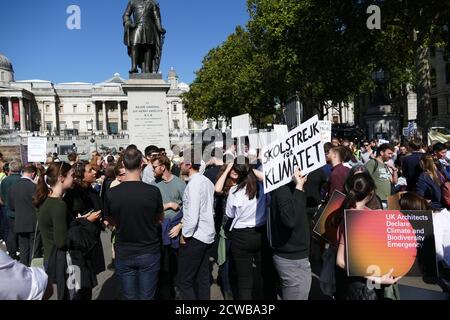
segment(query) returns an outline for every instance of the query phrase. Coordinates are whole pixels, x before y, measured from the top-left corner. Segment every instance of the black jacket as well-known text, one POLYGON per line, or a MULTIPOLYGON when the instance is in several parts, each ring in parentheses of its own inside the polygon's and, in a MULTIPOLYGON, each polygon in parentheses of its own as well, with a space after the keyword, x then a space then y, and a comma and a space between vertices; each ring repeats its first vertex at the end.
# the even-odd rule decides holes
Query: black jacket
POLYGON ((274 190, 271 194, 270 227, 271 245, 274 250, 275 254, 286 259, 296 260, 308 258, 309 254, 310 240, 310 229, 309 222, 306 210, 306 196, 305 192, 297 190, 294 182, 274 190))
POLYGON ((15 233, 33 233, 35 230, 37 218, 35 209, 32 203, 32 198, 35 192, 36 188, 35 184, 27 178, 22 178, 11 187, 8 197, 9 197, 9 205, 11 210, 15 212, 15 233))

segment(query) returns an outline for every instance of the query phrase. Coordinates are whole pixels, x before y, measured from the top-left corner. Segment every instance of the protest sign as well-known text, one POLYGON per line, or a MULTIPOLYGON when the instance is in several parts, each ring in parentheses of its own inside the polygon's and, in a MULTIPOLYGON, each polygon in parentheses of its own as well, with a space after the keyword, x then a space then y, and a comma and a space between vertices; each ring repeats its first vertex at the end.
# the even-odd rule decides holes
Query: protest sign
POLYGON ((314 117, 305 122, 280 139, 268 145, 265 145, 262 150, 262 158, 264 177, 264 192, 267 193, 290 182, 295 171, 299 167, 304 175, 321 167, 326 164, 326 159, 319 129, 318 116, 314 117))
POLYGON ((387 140, 382 139, 378 139, 378 146, 381 146, 383 144, 389 144, 389 141, 387 140))
POLYGON ((47 138, 43 137, 29 137, 28 140, 28 148, 27 153, 28 157, 27 158, 28 162, 46 162, 47 146, 47 138))
POLYGON ((250 118, 249 114, 243 114, 243 115, 232 117, 232 138, 236 138, 243 137, 248 135, 250 130, 250 118))
POLYGON ((433 233, 432 211, 369 210, 345 210, 346 266, 348 276, 381 276, 386 274, 393 268, 393 276, 437 276, 436 255, 433 233))
POLYGON ((274 127, 274 131, 279 140, 280 139, 285 136, 288 132, 288 128, 287 125, 281 125, 275 124, 274 127))
POLYGON ((313 232, 327 241, 333 243, 336 241, 337 227, 333 222, 333 217, 337 214, 343 203, 345 199, 345 195, 341 192, 337 190, 335 190, 332 195, 326 206, 320 215, 314 227, 313 232))
POLYGON ((327 121, 324 120, 320 121, 319 122, 319 129, 321 133, 322 137, 322 141, 325 143, 327 142, 331 142, 332 125, 331 121, 327 121))

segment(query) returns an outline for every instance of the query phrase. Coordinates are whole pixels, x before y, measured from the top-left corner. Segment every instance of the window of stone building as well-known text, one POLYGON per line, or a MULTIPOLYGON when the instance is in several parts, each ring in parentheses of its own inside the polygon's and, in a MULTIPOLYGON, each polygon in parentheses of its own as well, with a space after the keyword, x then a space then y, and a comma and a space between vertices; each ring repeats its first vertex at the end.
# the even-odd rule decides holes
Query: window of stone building
POLYGON ((99 130, 103 130, 103 121, 99 121, 98 124, 98 128, 99 130))
POLYGON ((80 128, 80 122, 78 121, 74 121, 72 122, 73 124, 73 129, 79 130, 80 128))
POLYGON ((87 112, 89 113, 91 110, 91 106, 89 105, 87 105, 87 112))
POLYGON ((50 105, 45 105, 45 112, 48 113, 50 112, 50 105))
POLYGON ((173 112, 177 112, 177 104, 175 103, 173 103, 173 112))
POLYGON ((64 108, 63 105, 60 105, 59 108, 59 112, 62 113, 64 112, 64 108))
POLYGON ((124 130, 128 130, 128 121, 123 121, 123 124, 122 129, 124 130))
POLYGON ((52 130, 52 124, 53 126, 52 122, 46 122, 46 130, 49 132, 53 131, 52 130))
POLYGON ((436 87, 437 83, 437 78, 436 69, 434 68, 432 68, 430 73, 430 77, 431 87, 434 88, 436 87))
POLYGON ((436 98, 432 98, 432 116, 438 116, 438 99, 436 98))
POLYGON ((180 129, 179 126, 179 120, 173 120, 173 125, 174 129, 180 129))
POLYGON ((77 111, 77 105, 73 105, 73 113, 76 113, 77 111))
POLYGON ((60 130, 65 130, 66 128, 66 122, 62 121, 60 123, 60 130))

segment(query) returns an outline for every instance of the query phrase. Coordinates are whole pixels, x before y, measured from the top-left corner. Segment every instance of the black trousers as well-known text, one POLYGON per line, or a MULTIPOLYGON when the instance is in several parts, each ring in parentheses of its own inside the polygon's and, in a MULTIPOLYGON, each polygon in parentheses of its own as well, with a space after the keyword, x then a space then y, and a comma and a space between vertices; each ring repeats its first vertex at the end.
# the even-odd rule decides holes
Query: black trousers
POLYGON ((30 266, 31 261, 33 253, 31 252, 33 248, 34 236, 34 232, 30 233, 19 233, 17 234, 20 253, 20 262, 26 266, 30 266))
POLYGON ((266 230, 266 226, 257 228, 233 229, 231 239, 231 260, 237 276, 238 284, 238 300, 253 300, 257 299, 272 300, 276 300, 277 296, 276 284, 277 274, 273 265, 272 252, 268 244, 266 230))
POLYGON ((8 227, 9 231, 8 232, 8 236, 6 240, 6 244, 9 255, 12 259, 18 259, 17 255, 18 247, 18 238, 16 233, 15 232, 15 219, 11 218, 8 217, 8 227))
POLYGON ((157 292, 155 297, 159 300, 175 300, 175 281, 177 273, 178 265, 178 249, 174 249, 169 245, 166 246, 162 246, 161 255, 161 267, 159 273, 159 278, 157 292))
POLYGON ((211 245, 206 244, 194 238, 191 238, 186 241, 186 244, 180 244, 177 282, 177 286, 182 300, 210 300, 210 281, 209 258, 207 252, 211 245))

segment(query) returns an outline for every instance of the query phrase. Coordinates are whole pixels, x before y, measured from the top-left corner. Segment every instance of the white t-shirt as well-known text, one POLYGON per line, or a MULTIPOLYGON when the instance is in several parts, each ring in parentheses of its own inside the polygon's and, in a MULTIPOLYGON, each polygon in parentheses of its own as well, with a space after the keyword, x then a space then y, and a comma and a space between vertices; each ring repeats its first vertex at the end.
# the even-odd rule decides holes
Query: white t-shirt
POLYGON ((226 207, 226 215, 230 218, 234 218, 230 230, 235 229, 253 228, 258 225, 257 216, 257 199, 255 196, 251 201, 246 194, 246 188, 244 188, 235 193, 237 186, 233 186, 229 191, 226 207))
POLYGON ((443 211, 433 213, 433 224, 435 239, 436 253, 436 257, 438 261, 443 261, 448 268, 450 268, 450 212, 446 209, 441 210, 443 211))

